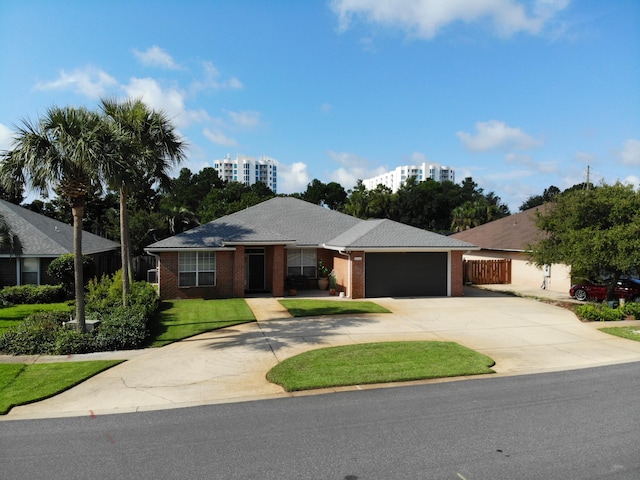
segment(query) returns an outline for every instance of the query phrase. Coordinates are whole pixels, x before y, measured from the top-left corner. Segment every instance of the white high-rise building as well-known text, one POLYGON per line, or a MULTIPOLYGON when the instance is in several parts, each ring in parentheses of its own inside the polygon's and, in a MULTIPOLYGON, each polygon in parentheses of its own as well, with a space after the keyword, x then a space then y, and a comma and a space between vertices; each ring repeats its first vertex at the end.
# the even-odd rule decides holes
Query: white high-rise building
POLYGON ((389 172, 362 181, 363 185, 369 190, 373 190, 380 184, 391 189, 393 193, 397 192, 399 188, 403 186, 410 177, 415 177, 418 183, 422 182, 428 179, 440 182, 447 181, 455 182, 455 172, 454 168, 425 162, 419 165, 410 165, 400 166, 389 172))
POLYGON ((228 154, 223 160, 214 160, 213 167, 217 172, 220 179, 230 182, 233 181, 242 183, 248 186, 254 184, 259 181, 263 183, 275 193, 277 193, 277 161, 267 156, 263 156, 256 158, 242 156, 238 156, 234 159, 228 154))

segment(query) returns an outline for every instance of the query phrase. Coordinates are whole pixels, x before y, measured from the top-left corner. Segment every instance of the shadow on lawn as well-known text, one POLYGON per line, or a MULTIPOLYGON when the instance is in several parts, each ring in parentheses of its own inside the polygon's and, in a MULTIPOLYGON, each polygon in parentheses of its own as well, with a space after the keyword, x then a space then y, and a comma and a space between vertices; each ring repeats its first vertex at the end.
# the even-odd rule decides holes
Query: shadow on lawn
POLYGON ((303 317, 283 319, 254 323, 245 329, 231 327, 215 331, 215 338, 211 338, 210 334, 204 334, 185 341, 206 341, 208 348, 217 349, 231 349, 237 347, 248 347, 257 351, 273 351, 275 355, 281 350, 302 345, 319 347, 333 344, 330 339, 339 335, 348 335, 347 328, 377 323, 377 319, 364 315, 342 315, 330 317, 303 317))

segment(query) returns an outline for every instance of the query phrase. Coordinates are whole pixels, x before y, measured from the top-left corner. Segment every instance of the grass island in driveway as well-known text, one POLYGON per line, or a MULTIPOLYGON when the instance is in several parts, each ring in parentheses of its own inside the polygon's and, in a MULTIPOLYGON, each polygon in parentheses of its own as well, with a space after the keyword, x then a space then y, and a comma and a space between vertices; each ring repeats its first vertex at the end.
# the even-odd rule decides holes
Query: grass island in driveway
POLYGON ((404 342, 387 342, 359 344, 324 348, 310 351, 286 359, 271 369, 267 375, 268 380, 281 386, 288 391, 294 391, 342 386, 397 382, 494 373, 491 367, 496 363, 489 357, 452 342, 422 341, 408 341, 404 342))

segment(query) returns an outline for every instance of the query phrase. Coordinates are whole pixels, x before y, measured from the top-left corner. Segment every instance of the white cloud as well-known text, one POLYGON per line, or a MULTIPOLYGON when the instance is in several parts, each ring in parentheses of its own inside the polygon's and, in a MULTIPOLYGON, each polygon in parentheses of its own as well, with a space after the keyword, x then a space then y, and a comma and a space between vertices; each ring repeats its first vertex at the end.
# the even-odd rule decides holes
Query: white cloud
POLYGON ((474 135, 460 131, 456 134, 466 148, 471 151, 475 152, 479 152, 497 149, 509 150, 513 149, 522 150, 528 150, 539 146, 543 143, 535 139, 520 129, 509 126, 503 122, 495 120, 485 122, 477 122, 475 125, 477 133, 474 135))
POLYGON ((292 193, 305 191, 310 181, 310 177, 307 171, 307 165, 302 162, 296 162, 290 165, 279 163, 278 166, 278 193, 292 193))
POLYGON ((219 145, 226 146, 237 146, 238 142, 234 139, 230 137, 226 136, 226 135, 219 131, 212 131, 207 128, 203 129, 203 134, 212 142, 219 145))
POLYGON ((210 120, 209 114, 203 110, 191 110, 187 109, 185 103, 186 93, 181 89, 174 87, 163 88, 158 81, 152 78, 131 78, 128 84, 121 87, 130 98, 140 99, 153 109, 163 111, 168 117, 178 127, 185 127, 191 124, 210 120))
POLYGON ((166 51, 155 45, 143 52, 133 48, 133 53, 143 65, 150 66, 154 66, 172 70, 177 70, 181 68, 166 51))
POLYGON ((523 165, 528 167, 532 170, 540 173, 547 174, 554 173, 558 171, 558 165, 554 162, 546 161, 538 161, 534 160, 531 156, 527 155, 523 155, 512 153, 508 153, 505 157, 505 161, 508 163, 514 163, 523 165))
POLYGON ((394 0, 333 0, 329 6, 338 17, 338 31, 346 31, 356 19, 370 23, 399 28, 411 36, 428 39, 432 39, 444 28, 456 22, 473 23, 489 20, 497 34, 501 36, 508 36, 518 32, 538 34, 549 21, 569 5, 570 0, 534 0, 532 7, 526 8, 532 3, 516 0, 405 0, 401 2, 394 0))
POLYGON ((346 189, 352 188, 356 185, 357 181, 373 177, 385 173, 387 170, 384 166, 372 167, 368 159, 351 153, 328 151, 330 159, 342 166, 331 172, 329 176, 331 181, 334 181, 340 184, 346 189))
POLYGON ((620 154, 621 159, 623 164, 633 166, 640 165, 640 140, 630 139, 626 141, 620 154))
POLYGON ((205 60, 202 64, 204 75, 204 79, 195 81, 191 85, 191 91, 195 93, 204 90, 211 89, 216 90, 228 88, 233 89, 242 89, 244 84, 236 77, 232 77, 225 81, 220 81, 220 73, 213 63, 205 60))
POLYGON ((261 124, 261 113, 256 111, 225 111, 233 123, 238 126, 245 128, 255 128, 261 124))
POLYGON ((12 144, 13 132, 9 128, 4 125, 0 123, 0 151, 9 150, 12 144))
POLYGON ((597 157, 593 154, 587 152, 579 151, 574 155, 575 160, 579 162, 587 165, 595 162, 596 158, 597 157))
POLYGON ((93 67, 84 67, 76 69, 69 73, 63 70, 61 70, 58 78, 52 81, 37 83, 35 87, 38 90, 69 90, 76 91, 91 98, 99 98, 105 95, 108 89, 117 85, 116 79, 100 69, 93 67))

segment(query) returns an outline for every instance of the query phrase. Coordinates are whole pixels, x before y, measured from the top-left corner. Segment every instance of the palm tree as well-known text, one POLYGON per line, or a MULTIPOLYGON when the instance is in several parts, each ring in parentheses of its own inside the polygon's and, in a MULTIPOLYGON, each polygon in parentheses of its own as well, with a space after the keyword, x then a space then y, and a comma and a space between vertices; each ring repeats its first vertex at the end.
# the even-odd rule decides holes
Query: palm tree
POLYGON ((0 184, 8 189, 15 181, 29 185, 44 196, 48 195, 50 189, 54 189, 64 196, 71 206, 73 218, 73 241, 76 312, 78 327, 83 333, 86 329, 85 322, 84 283, 82 264, 82 223, 86 195, 89 190, 100 183, 98 177, 100 159, 102 158, 103 136, 102 122, 99 115, 84 108, 52 107, 36 124, 24 119, 13 141, 13 149, 2 153, 0 168, 0 184))
POLYGON ((111 99, 103 99, 100 106, 111 132, 110 150, 103 164, 103 171, 110 186, 118 191, 120 196, 120 229, 123 278, 123 305, 127 307, 131 278, 130 238, 127 205, 129 193, 144 182, 154 182, 167 183, 169 170, 183 159, 186 145, 182 142, 167 117, 162 113, 150 109, 140 100, 128 100, 121 102, 111 99))

